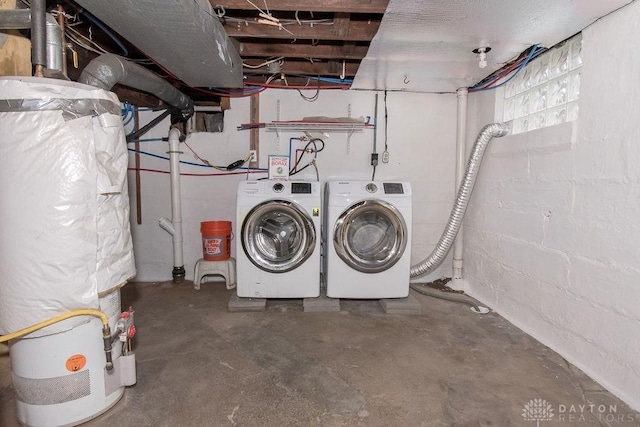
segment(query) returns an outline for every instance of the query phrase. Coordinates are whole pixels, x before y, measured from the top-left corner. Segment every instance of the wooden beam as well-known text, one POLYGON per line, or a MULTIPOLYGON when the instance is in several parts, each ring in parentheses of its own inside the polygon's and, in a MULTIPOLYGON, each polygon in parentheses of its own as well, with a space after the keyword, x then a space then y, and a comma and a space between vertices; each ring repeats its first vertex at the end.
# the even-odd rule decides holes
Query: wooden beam
POLYGON ((155 96, 129 87, 116 84, 112 90, 118 97, 121 102, 127 102, 138 107, 158 108, 164 106, 164 102, 163 102, 155 96))
MULTIPOLYGON (((325 0, 313 2, 302 2, 299 0, 268 0, 269 11, 298 11, 331 12, 364 13, 383 14, 386 10, 389 0, 325 0)), ((246 0, 209 0, 213 7, 222 6, 226 9, 255 10, 246 0)), ((263 2, 253 2, 266 11, 263 2)))
MULTIPOLYGON (((317 75, 324 76, 339 76, 342 72, 342 61, 325 61, 312 63, 307 61, 289 61, 285 60, 281 67, 282 72, 286 74, 299 74, 315 76, 317 75)), ((360 63, 348 62, 345 65, 345 76, 354 77, 360 63)), ((248 73, 264 72, 266 74, 269 72, 265 68, 260 70, 252 69, 245 69, 244 71, 248 73)))
MULTIPOLYGON (((342 49, 341 55, 335 55, 335 57, 340 57, 346 59, 348 59, 352 57, 359 48, 355 43, 351 42, 345 42, 342 47, 341 49, 342 49)), ((363 58, 365 57, 368 50, 368 46, 367 45, 365 50, 364 48, 364 55, 358 58, 363 58)))
POLYGON ((335 14, 334 23, 333 27, 335 33, 338 37, 339 40, 345 40, 349 34, 350 26, 350 14, 341 12, 335 14))
POLYGON ((378 21, 358 21, 350 20, 346 31, 347 35, 343 37, 337 34, 333 25, 316 25, 312 27, 308 25, 298 26, 287 26, 286 28, 293 33, 293 36, 286 31, 281 30, 277 27, 259 24, 250 23, 249 25, 228 22, 224 24, 224 28, 228 36, 235 37, 288 39, 328 40, 359 41, 371 41, 377 32, 380 22, 378 21))
MULTIPOLYGON (((255 127, 250 130, 250 150, 255 150, 255 161, 250 161, 249 167, 254 168, 259 168, 259 128, 255 127)), ((260 100, 259 93, 250 96, 250 123, 259 123, 259 104, 260 100)))
MULTIPOLYGON (((140 225, 142 224, 142 206, 141 183, 141 170, 140 172, 141 165, 139 149, 140 151, 140 144, 137 139, 134 144, 134 149, 136 150, 134 158, 135 170, 135 188, 136 208, 136 212, 137 224, 140 225)), ((134 132, 139 130, 139 113, 137 107, 134 112, 135 115, 134 132)))
MULTIPOLYGON (((278 57, 282 56, 292 58, 310 58, 327 59, 334 58, 360 60, 365 57, 368 50, 368 46, 351 43, 345 43, 344 46, 320 44, 314 46, 308 44, 274 43, 242 42, 238 51, 243 58, 261 58, 278 57)), ((261 61, 253 61, 246 59, 244 62, 254 65, 258 65, 261 61)))
MULTIPOLYGON (((306 86, 310 89, 316 89, 319 83, 321 88, 324 86, 334 86, 335 83, 319 81, 312 79, 310 80, 304 77, 286 76, 286 79, 289 86, 306 86)), ((257 76, 248 76, 245 81, 245 83, 254 83, 263 84, 265 79, 261 76, 257 76)), ((272 85, 281 85, 286 88, 285 84, 281 79, 276 79, 271 82, 272 85)))

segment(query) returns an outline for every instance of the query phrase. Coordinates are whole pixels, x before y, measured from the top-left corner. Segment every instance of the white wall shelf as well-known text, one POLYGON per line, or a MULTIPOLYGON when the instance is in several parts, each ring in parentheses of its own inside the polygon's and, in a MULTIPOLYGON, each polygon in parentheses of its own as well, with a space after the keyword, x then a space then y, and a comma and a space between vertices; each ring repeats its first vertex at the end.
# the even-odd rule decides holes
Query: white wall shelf
POLYGON ((265 127, 268 131, 283 132, 290 131, 292 132, 299 131, 336 132, 349 132, 347 133, 359 132, 365 129, 374 129, 374 125, 361 122, 333 122, 299 121, 273 121, 275 122, 266 123, 265 127))

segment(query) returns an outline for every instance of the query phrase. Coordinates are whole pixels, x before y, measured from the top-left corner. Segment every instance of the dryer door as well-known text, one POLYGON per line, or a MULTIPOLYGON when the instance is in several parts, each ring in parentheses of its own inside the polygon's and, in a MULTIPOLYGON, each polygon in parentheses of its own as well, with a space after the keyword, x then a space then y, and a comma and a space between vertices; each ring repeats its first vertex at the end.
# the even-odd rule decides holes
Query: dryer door
POLYGON ((246 255, 254 265, 265 271, 275 273, 282 273, 290 271, 302 264, 314 252, 316 240, 316 231, 312 219, 302 209, 292 202, 283 200, 270 200, 255 206, 247 215, 242 226, 242 246, 246 255))
POLYGON ((381 200, 365 200, 351 206, 340 215, 334 227, 334 246, 337 253, 342 260, 352 268, 364 273, 376 273, 384 271, 392 267, 402 256, 406 248, 408 235, 405 222, 400 212, 393 206, 381 200))

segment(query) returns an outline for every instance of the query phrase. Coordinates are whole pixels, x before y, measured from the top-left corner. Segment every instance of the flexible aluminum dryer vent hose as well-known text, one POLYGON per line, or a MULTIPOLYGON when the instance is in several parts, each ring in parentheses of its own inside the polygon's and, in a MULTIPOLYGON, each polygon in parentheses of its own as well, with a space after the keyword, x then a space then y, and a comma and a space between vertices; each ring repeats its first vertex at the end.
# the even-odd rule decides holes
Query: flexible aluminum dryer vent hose
POLYGON ((432 253, 426 259, 411 267, 410 274, 411 278, 418 278, 434 271, 444 260, 451 248, 461 225, 470 199, 484 153, 489 143, 493 138, 507 135, 510 129, 509 125, 501 123, 493 123, 485 126, 479 134, 473 147, 467 163, 466 169, 459 188, 457 194, 454 204, 444 231, 432 253))

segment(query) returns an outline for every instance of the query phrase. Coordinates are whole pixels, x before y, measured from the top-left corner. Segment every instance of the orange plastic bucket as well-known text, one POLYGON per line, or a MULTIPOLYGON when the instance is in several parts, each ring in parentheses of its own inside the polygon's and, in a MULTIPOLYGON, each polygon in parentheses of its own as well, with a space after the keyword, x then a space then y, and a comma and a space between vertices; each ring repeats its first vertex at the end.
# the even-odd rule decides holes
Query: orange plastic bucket
POLYGON ((232 232, 232 223, 229 221, 207 221, 205 222, 201 222, 201 228, 203 252, 203 259, 210 261, 216 261, 225 260, 230 258, 230 244, 232 232))

